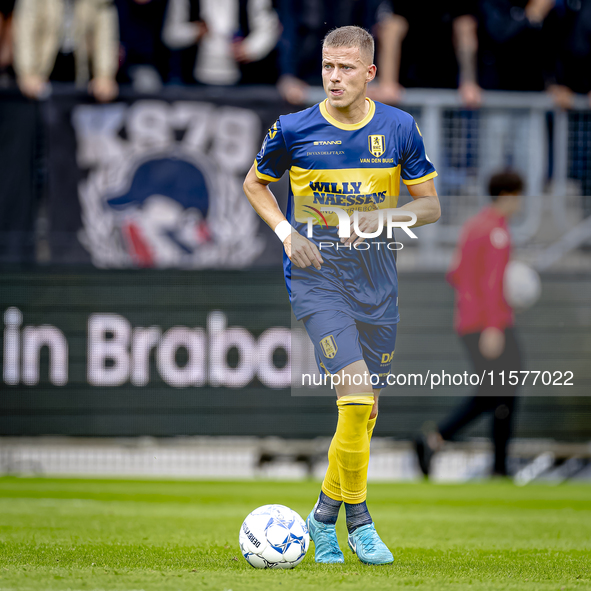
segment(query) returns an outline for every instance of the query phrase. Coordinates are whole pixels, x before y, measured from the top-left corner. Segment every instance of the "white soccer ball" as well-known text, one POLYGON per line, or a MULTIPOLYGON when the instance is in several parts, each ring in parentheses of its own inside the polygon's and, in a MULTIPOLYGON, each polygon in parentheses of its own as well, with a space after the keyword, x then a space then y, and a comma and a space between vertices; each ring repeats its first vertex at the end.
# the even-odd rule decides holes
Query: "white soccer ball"
POLYGON ((519 261, 510 261, 506 268, 504 276, 503 290, 505 299, 510 306, 519 310, 524 310, 534 305, 540 297, 542 287, 539 275, 535 270, 524 263, 519 261))
POLYGON ((309 545, 309 535, 305 522, 296 512, 283 505, 272 504, 260 507, 256 509, 247 516, 240 529, 239 540, 241 550, 244 557, 249 564, 256 568, 294 568, 304 559, 309 545))

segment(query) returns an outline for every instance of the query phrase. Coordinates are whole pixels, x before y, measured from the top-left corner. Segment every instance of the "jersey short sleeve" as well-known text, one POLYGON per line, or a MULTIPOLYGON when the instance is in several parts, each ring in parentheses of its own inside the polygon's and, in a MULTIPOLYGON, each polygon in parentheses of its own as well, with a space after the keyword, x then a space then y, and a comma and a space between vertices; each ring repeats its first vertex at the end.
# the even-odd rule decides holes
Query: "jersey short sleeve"
POLYGON ((412 185, 424 182, 437 176, 434 166, 428 158, 425 149, 423 139, 417 124, 413 119, 410 131, 403 154, 402 163, 402 172, 401 176, 403 181, 406 185, 412 185))
POLYGON ((278 181, 290 166, 290 159, 282 131, 279 118, 269 130, 263 142, 261 149, 255 159, 255 171, 258 179, 274 182, 278 181))

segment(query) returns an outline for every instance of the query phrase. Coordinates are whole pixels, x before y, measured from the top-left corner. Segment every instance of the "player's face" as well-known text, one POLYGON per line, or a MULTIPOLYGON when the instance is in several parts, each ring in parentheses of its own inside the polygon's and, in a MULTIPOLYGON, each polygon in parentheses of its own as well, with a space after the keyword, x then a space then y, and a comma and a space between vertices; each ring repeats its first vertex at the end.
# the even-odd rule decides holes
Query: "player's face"
POLYGON ((503 201, 503 209, 507 218, 510 218, 517 214, 520 211, 521 207, 522 198, 519 192, 514 193, 502 192, 501 194, 503 201))
POLYGON ((324 88, 331 106, 338 109, 346 109, 359 102, 365 100, 366 84, 375 77, 375 66, 364 62, 357 47, 345 48, 333 48, 329 47, 323 49, 322 75, 324 88))
POLYGON ((510 211, 510 217, 512 217, 519 212, 521 208, 521 204, 522 200, 520 194, 513 194, 508 196, 510 201, 509 205, 510 211))

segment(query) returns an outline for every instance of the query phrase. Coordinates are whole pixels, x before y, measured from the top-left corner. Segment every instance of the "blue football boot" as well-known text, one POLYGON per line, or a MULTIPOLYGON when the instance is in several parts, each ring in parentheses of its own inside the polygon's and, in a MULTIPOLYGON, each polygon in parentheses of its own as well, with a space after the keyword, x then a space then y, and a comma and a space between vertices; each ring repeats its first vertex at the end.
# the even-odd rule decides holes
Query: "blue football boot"
POLYGON ((351 549, 363 563, 374 565, 388 564, 394 561, 393 555, 380 538, 373 523, 362 526, 353 531, 348 537, 348 543, 351 549))
POLYGON ((335 525, 323 523, 318 521, 314 518, 314 508, 307 518, 306 523, 311 539, 315 545, 315 561, 318 563, 344 563, 344 556, 338 544, 335 525))

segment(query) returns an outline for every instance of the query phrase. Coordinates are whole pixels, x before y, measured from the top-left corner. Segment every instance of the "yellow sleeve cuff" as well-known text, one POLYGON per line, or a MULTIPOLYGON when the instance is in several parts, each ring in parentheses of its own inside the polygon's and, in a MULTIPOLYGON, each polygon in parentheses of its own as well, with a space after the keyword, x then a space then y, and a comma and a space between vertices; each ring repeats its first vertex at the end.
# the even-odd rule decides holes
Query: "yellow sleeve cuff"
POLYGON ((254 162, 255 169, 255 173, 258 178, 269 182, 276 182, 280 180, 279 178, 276 178, 269 175, 262 173, 258 170, 258 166, 256 160, 256 158, 254 162))
POLYGON ((413 179, 409 180, 402 179, 404 184, 407 185, 414 185, 419 184, 436 177, 438 175, 436 171, 433 172, 417 179, 413 179))

